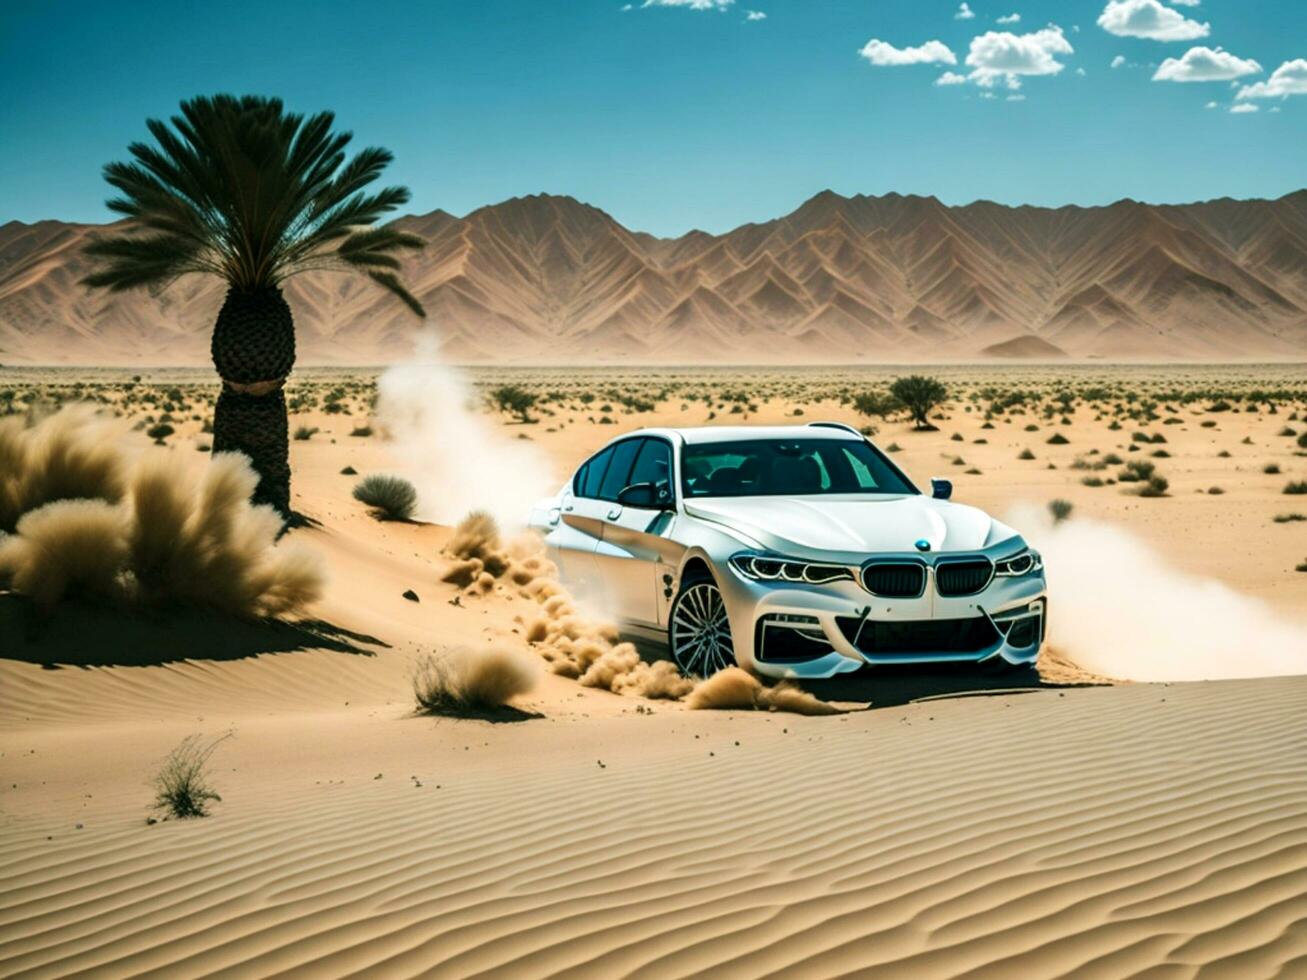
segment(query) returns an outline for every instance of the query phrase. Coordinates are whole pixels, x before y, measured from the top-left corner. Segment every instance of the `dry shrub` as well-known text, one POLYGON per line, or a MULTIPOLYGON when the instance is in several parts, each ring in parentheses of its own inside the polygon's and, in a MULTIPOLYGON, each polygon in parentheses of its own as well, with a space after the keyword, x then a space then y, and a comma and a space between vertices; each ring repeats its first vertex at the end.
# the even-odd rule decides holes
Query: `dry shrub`
POLYGON ((75 499, 98 499, 115 503, 123 497, 126 469, 119 438, 121 426, 97 417, 93 406, 77 405, 64 408, 29 427, 18 417, 0 420, 0 530, 13 531, 23 514, 52 502, 75 499))
POLYGON ((209 784, 206 768, 209 759, 218 744, 231 735, 229 733, 207 743, 198 735, 189 736, 168 756, 154 780, 156 792, 155 808, 165 810, 172 816, 178 818, 193 818, 207 816, 208 803, 222 800, 209 784))
POLYGON ((273 547, 282 524, 273 509, 248 504, 258 478, 243 456, 233 453, 216 455, 198 477, 173 453, 152 452, 143 457, 133 478, 130 506, 134 518, 131 536, 131 568, 143 597, 209 605, 234 614, 276 616, 302 607, 320 597, 324 580, 318 560, 295 546, 273 547))
POLYGON ((248 503, 258 478, 242 455, 220 453, 198 474, 181 456, 166 450, 150 450, 130 462, 92 412, 67 408, 29 429, 0 424, 0 459, 20 469, 2 472, 4 506, 36 505, 15 519, 15 534, 0 543, 0 578, 7 578, 14 588, 48 609, 69 593, 83 591, 104 594, 121 600, 172 601, 207 606, 238 615, 273 616, 295 611, 320 597, 324 578, 317 558, 294 546, 273 547, 283 525, 271 508, 248 503))
POLYGON ((512 698, 529 692, 537 685, 541 672, 538 661, 519 651, 506 647, 479 649, 468 647, 454 647, 420 660, 413 676, 414 696, 420 709, 431 714, 462 716, 475 716, 503 708, 512 698))
POLYGON ((691 709, 746 710, 763 710, 782 711, 807 715, 827 715, 840 713, 840 709, 804 691, 789 681, 782 681, 773 687, 765 687, 757 678, 738 667, 728 667, 699 683, 689 695, 685 703, 691 709))
POLYGON ((65 594, 83 592, 107 596, 118 595, 121 590, 121 575, 128 553, 127 528, 122 508, 101 500, 61 500, 33 510, 19 519, 16 534, 0 539, 0 580, 9 580, 13 588, 46 609, 53 607, 65 594))
POLYGON ((418 503, 417 492, 410 482, 400 477, 382 474, 372 474, 360 481, 352 491, 354 498, 372 508, 374 515, 383 520, 406 521, 411 519, 418 503))

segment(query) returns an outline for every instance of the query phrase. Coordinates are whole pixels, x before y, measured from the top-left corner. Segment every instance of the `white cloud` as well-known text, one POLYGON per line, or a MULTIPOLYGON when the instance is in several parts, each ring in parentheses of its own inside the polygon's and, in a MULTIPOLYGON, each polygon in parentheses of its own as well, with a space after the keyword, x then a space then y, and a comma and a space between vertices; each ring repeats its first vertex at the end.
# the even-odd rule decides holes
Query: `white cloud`
POLYGON ((1281 64, 1266 81, 1243 87, 1237 94, 1236 99, 1251 99, 1285 97, 1292 95, 1307 95, 1307 59, 1295 59, 1281 64))
POLYGON ((1190 20, 1172 8, 1164 6, 1157 0, 1110 0, 1096 22, 1105 30, 1113 35, 1146 38, 1162 41, 1190 40, 1207 36, 1210 32, 1210 24, 1190 20))
POLYGON ((1214 109, 1218 107, 1218 103, 1214 101, 1210 101, 1203 107, 1209 110, 1214 109))
POLYGON ((753 22, 765 20, 767 16, 765 12, 754 10, 747 10, 745 19, 749 22, 753 22))
POLYGON ((946 71, 935 80, 934 84, 938 86, 948 86, 965 84, 968 80, 966 76, 958 73, 946 71))
POLYGON ((654 7, 684 8, 696 11, 703 11, 714 10, 723 11, 734 5, 735 0, 646 0, 640 5, 641 9, 654 7))
POLYGON ((1268 111, 1270 113, 1279 113, 1281 110, 1280 106, 1276 105, 1271 107, 1268 111))
POLYGON ((1200 0, 1169 0, 1175 6, 1196 6, 1200 5, 1200 0))
POLYGON ((1039 31, 1022 35, 1005 32, 988 32, 972 39, 965 63, 972 68, 969 78, 978 85, 988 88, 1003 82, 1010 89, 1019 89, 1021 76, 1056 75, 1065 66, 1056 60, 1056 56, 1073 54, 1074 50, 1059 27, 1051 25, 1039 31))
POLYGON ((1019 23, 1021 19, 1020 13, 1014 12, 1012 14, 1005 16, 1001 16, 996 19, 996 23, 1003 25, 1010 25, 1019 23))
POLYGON ((952 51, 940 40, 930 40, 918 47, 897 48, 887 42, 877 39, 870 39, 859 52, 860 56, 867 59, 874 66, 897 66, 917 64, 956 64, 957 60, 952 51))
POLYGON ((1082 77, 1086 76, 1086 70, 1082 67, 1078 67, 1074 70, 1076 75, 1082 77))
POLYGON ((1022 94, 1011 94, 1007 96, 1005 101, 1010 102, 1021 102, 1026 100, 1026 96, 1022 94))
POLYGON ((1262 67, 1256 60, 1239 58, 1220 47, 1213 49, 1203 46, 1191 47, 1181 58, 1169 58, 1162 62, 1153 76, 1153 81, 1191 82, 1224 81, 1263 71, 1262 67))
POLYGON ((961 20, 967 20, 974 19, 976 15, 970 8, 968 3, 963 0, 954 16, 954 19, 961 20))
POLYGON ((1110 66, 1112 69, 1116 69, 1122 66, 1126 63, 1126 58, 1121 55, 1117 55, 1111 60, 1110 66))
POLYGON ((1242 103, 1234 105, 1230 108, 1229 112, 1239 114, 1254 112, 1258 112, 1260 107, 1252 103, 1242 103))

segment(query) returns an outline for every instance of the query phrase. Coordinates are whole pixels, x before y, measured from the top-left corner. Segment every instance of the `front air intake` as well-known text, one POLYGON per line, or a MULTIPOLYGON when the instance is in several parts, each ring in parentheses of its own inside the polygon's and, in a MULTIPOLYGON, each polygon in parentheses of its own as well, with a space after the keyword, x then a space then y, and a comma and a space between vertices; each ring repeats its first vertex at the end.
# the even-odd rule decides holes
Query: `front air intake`
POLYGON ((922 595, 925 589, 926 569, 924 565, 916 562, 879 562, 866 565, 862 571, 862 581, 865 588, 874 595, 886 598, 916 598, 922 595))
POLYGON ((971 559, 955 561, 942 562, 936 566, 936 587, 939 595, 947 597, 968 596, 982 591, 991 581, 994 571, 994 565, 987 559, 971 559))

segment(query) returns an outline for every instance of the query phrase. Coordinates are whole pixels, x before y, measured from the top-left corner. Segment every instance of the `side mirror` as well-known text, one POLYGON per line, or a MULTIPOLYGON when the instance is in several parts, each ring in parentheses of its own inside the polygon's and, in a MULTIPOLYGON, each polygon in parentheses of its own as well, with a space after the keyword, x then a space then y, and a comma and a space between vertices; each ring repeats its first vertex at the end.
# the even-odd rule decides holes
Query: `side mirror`
POLYGON ((659 509, 666 505, 666 493, 660 494, 656 485, 650 482, 643 482, 626 486, 618 495, 617 502, 623 506, 629 506, 641 509, 659 509))
POLYGON ((953 490, 953 486, 952 481, 944 478, 936 477, 931 479, 932 498, 942 500, 950 500, 953 490))

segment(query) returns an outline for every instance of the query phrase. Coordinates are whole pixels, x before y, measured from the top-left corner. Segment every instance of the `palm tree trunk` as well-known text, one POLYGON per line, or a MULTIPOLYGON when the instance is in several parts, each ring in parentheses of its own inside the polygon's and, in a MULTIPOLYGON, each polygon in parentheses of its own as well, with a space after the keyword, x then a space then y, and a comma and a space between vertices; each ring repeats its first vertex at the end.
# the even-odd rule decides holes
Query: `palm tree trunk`
POLYGON ((292 314, 279 288, 274 287, 248 292, 230 288, 215 325, 211 348, 212 359, 224 384, 215 409, 213 452, 241 452, 249 458, 260 479, 253 498, 255 503, 270 504, 286 518, 291 515, 288 422, 283 386, 295 362, 295 340, 292 314))

